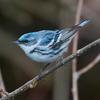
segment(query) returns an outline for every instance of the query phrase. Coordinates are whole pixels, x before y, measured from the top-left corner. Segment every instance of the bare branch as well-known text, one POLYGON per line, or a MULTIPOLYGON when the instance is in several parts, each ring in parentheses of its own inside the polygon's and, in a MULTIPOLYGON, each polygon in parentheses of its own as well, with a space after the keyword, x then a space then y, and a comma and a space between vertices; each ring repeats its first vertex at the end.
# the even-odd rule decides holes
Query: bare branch
POLYGON ((100 53, 92 62, 85 67, 78 71, 77 73, 78 77, 79 77, 88 71, 92 68, 99 62, 100 62, 100 53))
POLYGON ((71 55, 67 57, 62 60, 62 63, 58 62, 55 66, 51 67, 48 69, 44 71, 40 74, 39 74, 36 76, 31 80, 26 83, 17 89, 8 94, 8 96, 5 96, 0 99, 1 100, 11 100, 11 99, 19 94, 20 94, 31 88, 34 88, 38 82, 40 80, 45 77, 49 74, 53 72, 59 68, 64 66, 61 66, 67 63, 72 60, 78 56, 82 55, 82 54, 88 50, 90 48, 97 45, 98 44, 100 44, 100 38, 98 39, 84 47, 80 49, 75 53, 74 53, 71 55))
POLYGON ((4 82, 2 76, 1 67, 0 69, 0 89, 3 89, 5 92, 5 87, 4 82))
MULTIPOLYGON (((75 24, 79 24, 81 15, 82 8, 83 4, 83 0, 78 0, 77 10, 76 15, 76 17, 75 24)), ((77 51, 78 41, 79 35, 78 32, 73 40, 73 53, 77 51)), ((77 59, 74 59, 72 63, 72 66, 75 67, 76 67, 77 63, 77 59)))
MULTIPOLYGON (((78 91, 78 86, 76 85, 78 85, 77 81, 77 77, 76 72, 77 74, 77 59, 75 58, 72 62, 72 90, 73 96, 73 100, 79 100, 78 91)), ((78 0, 78 1, 77 9, 76 16, 75 24, 79 24, 82 10, 83 4, 83 0, 78 0)), ((73 41, 73 51, 71 52, 75 53, 77 51, 78 43, 79 34, 77 33, 73 41)))
POLYGON ((3 79, 1 69, 0 67, 0 96, 2 97, 7 95, 8 93, 6 91, 3 79))

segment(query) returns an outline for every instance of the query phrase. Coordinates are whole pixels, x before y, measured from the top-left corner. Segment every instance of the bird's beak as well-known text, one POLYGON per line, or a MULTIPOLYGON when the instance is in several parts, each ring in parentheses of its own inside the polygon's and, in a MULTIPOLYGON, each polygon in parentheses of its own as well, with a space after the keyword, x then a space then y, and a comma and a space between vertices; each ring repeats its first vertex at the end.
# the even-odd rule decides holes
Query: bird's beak
POLYGON ((16 41, 12 41, 14 42, 12 43, 19 44, 21 43, 17 40, 16 41))

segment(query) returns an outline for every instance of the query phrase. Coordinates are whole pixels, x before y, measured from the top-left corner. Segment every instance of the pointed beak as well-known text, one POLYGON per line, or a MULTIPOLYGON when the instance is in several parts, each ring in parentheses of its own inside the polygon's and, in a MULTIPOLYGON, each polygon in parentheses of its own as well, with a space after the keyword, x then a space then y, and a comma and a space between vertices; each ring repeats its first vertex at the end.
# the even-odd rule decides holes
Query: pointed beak
POLYGON ((12 43, 19 44, 21 43, 17 40, 16 41, 12 41, 14 42, 12 43))

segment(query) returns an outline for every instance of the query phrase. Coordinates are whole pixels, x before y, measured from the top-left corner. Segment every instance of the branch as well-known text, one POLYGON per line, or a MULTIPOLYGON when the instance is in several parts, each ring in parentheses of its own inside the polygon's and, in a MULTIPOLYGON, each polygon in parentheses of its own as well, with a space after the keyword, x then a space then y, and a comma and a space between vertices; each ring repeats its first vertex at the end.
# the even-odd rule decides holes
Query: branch
POLYGON ((6 91, 3 79, 2 74, 1 67, 0 69, 0 97, 6 96, 8 93, 6 91))
POLYGON ((77 73, 78 77, 77 75, 78 78, 85 73, 95 66, 99 61, 100 63, 100 53, 92 62, 85 67, 79 70, 77 73))
POLYGON ((31 80, 26 83, 17 89, 13 91, 6 96, 2 97, 0 100, 11 100, 12 99, 19 94, 20 94, 27 90, 31 88, 34 88, 38 82, 40 80, 45 77, 49 74, 53 72, 59 68, 64 66, 61 66, 67 63, 78 56, 82 55, 82 54, 88 50, 90 48, 97 45, 98 44, 100 44, 100 38, 98 39, 84 47, 80 49, 75 53, 74 53, 71 55, 67 57, 62 60, 62 63, 58 62, 55 66, 51 67, 47 70, 44 71, 40 74, 39 74, 36 76, 31 80))
POLYGON ((0 69, 0 91, 1 89, 5 91, 5 87, 2 75, 1 68, 0 69))
MULTIPOLYGON (((76 73, 77 71, 77 59, 74 59, 72 62, 72 88, 73 100, 79 100, 78 91, 78 85, 76 73)), ((85 0, 78 0, 77 10, 76 15, 75 24, 79 24, 82 10, 83 5, 83 1, 85 0)), ((77 50, 78 44, 79 35, 79 32, 78 31, 73 41, 73 47, 72 51, 74 54, 77 50)))
MULTIPOLYGON (((81 15, 82 8, 83 4, 83 0, 78 0, 77 10, 76 15, 76 17, 75 24, 79 24, 81 15)), ((79 34, 78 33, 80 32, 77 32, 77 33, 74 39, 73 40, 73 52, 72 50, 73 53, 77 51, 78 42, 79 34)), ((75 69, 77 66, 77 59, 74 59, 72 63, 72 65, 75 69)))

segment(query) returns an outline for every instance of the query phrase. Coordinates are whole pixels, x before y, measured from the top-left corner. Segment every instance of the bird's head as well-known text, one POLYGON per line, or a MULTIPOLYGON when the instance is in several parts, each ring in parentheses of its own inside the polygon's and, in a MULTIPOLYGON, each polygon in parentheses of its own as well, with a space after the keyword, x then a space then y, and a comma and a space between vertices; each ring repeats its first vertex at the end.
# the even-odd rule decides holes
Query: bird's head
POLYGON ((19 37, 17 41, 14 42, 21 47, 25 52, 26 53, 27 53, 36 46, 38 37, 37 36, 35 33, 36 32, 30 32, 32 33, 28 33, 23 35, 19 37))

